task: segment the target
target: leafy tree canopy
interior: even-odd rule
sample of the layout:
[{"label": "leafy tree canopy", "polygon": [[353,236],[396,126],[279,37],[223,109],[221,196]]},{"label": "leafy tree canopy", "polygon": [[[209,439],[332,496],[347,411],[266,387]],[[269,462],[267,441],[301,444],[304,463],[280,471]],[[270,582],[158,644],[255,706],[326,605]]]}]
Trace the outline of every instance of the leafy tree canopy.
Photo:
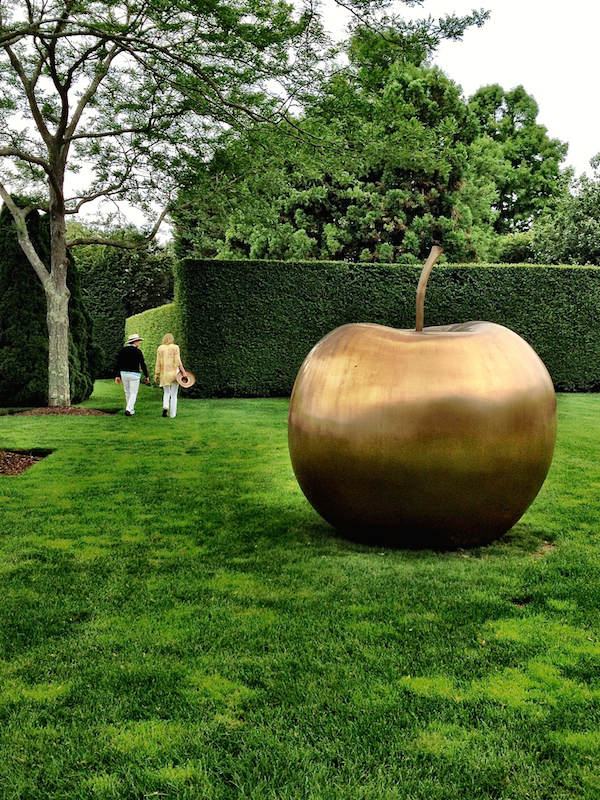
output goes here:
[{"label": "leafy tree canopy", "polygon": [[337,72],[307,107],[297,124],[305,136],[301,141],[271,136],[264,129],[242,138],[226,137],[211,162],[190,177],[187,192],[182,193],[179,219],[184,229],[182,249],[189,252],[190,247],[203,256],[343,259],[415,262],[423,258],[433,242],[442,243],[450,259],[469,259],[490,246],[492,206],[497,197],[485,154],[475,143],[478,131],[476,119],[461,96],[461,89],[439,70],[424,62],[425,51],[400,47],[394,36],[382,35],[364,27],[356,28],[348,47],[349,67]]},{"label": "leafy tree canopy", "polygon": [[470,99],[469,105],[478,122],[480,135],[487,137],[499,146],[494,180],[498,191],[498,198],[495,207],[498,212],[495,228],[498,233],[509,233],[527,230],[537,216],[551,203],[553,198],[564,191],[571,176],[559,168],[567,155],[568,145],[560,140],[549,138],[545,127],[537,122],[539,108],[534,98],[521,86],[507,92],[500,86],[496,84],[480,88]]},{"label": "leafy tree canopy", "polygon": [[562,196],[552,211],[542,216],[534,225],[531,232],[531,246],[537,263],[562,264],[600,265],[600,152],[590,162],[594,172],[593,178],[584,174],[574,183],[573,191]]}]

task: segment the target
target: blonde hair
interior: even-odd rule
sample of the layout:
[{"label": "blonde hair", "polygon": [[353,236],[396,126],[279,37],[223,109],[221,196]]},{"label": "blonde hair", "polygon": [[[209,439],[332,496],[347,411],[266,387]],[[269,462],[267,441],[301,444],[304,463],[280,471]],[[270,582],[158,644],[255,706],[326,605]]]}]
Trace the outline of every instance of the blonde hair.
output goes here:
[{"label": "blonde hair", "polygon": [[167,345],[173,343],[174,341],[174,337],[172,333],[168,333],[163,336],[162,343],[163,345]]}]

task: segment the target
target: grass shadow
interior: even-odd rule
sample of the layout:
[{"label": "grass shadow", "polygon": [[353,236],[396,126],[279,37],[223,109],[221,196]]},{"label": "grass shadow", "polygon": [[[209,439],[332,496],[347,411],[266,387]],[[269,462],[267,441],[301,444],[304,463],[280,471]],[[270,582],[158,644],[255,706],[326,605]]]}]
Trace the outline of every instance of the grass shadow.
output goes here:
[{"label": "grass shadow", "polygon": [[501,558],[520,558],[526,556],[537,558],[549,554],[555,547],[553,540],[556,534],[548,530],[543,530],[526,522],[519,522],[505,534],[486,544],[468,548],[458,547],[437,547],[425,541],[421,545],[413,541],[407,546],[396,546],[385,540],[370,543],[359,537],[354,538],[338,531],[324,522],[324,526],[332,538],[339,542],[345,542],[366,552],[386,551],[404,555],[410,559],[429,558],[438,556],[480,559]]}]

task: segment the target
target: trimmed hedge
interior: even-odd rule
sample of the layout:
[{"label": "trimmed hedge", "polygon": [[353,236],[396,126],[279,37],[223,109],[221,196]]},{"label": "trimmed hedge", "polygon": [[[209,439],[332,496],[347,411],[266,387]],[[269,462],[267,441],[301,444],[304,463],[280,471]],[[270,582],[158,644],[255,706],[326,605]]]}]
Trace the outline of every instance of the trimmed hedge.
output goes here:
[{"label": "trimmed hedge", "polygon": [[[414,328],[416,292],[421,266],[316,262],[235,261],[186,259],[176,266],[176,295],[185,334],[181,339],[183,361],[196,375],[198,382],[189,392],[195,396],[288,396],[302,361],[315,343],[333,328],[349,322],[373,322],[399,328]],[[425,301],[425,326],[480,320],[499,322],[517,332],[533,346],[548,367],[557,391],[594,391],[600,388],[600,269],[592,267],[545,267],[526,265],[477,265],[437,265],[430,276]]]},{"label": "trimmed hedge", "polygon": [[[161,344],[163,336],[169,332],[173,334],[176,343],[180,344],[181,355],[183,364],[187,367],[185,347],[183,341],[181,318],[177,304],[172,302],[127,318],[125,329],[125,340],[131,333],[138,333],[144,340],[140,347],[144,355],[151,379],[153,378],[153,372],[155,364],[157,347]],[[194,373],[194,369],[190,366],[190,370]]]},{"label": "trimmed hedge", "polygon": [[84,302],[94,323],[94,335],[102,354],[102,367],[98,377],[114,377],[116,373],[116,360],[117,354],[122,345],[127,315],[121,287],[117,283],[113,272],[101,260],[90,269],[85,269],[86,265],[80,270]]},{"label": "trimmed hedge", "polygon": [[[153,309],[157,304],[170,302],[173,296],[173,279],[172,258],[167,251],[154,243],[150,252],[147,248],[132,250],[100,245],[87,245],[74,248],[74,256],[79,269],[86,306],[93,320],[95,338],[103,352],[103,369],[100,377],[114,377],[116,373],[116,358],[123,341],[127,317],[144,309]],[[140,238],[136,232],[126,229],[116,233],[115,237],[134,242]]]}]

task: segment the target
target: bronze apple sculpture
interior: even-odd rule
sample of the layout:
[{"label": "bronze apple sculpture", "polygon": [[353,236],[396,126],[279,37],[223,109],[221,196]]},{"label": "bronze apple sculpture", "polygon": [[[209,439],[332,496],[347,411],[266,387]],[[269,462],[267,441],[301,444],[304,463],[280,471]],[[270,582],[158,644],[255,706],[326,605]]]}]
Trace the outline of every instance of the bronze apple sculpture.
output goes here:
[{"label": "bronze apple sculpture", "polygon": [[502,325],[479,321],[423,328],[424,293],[430,270],[443,250],[434,246],[422,272],[417,293],[417,322],[415,330],[401,330],[370,323],[347,324],[335,329],[315,345],[300,368],[290,400],[288,433],[291,461],[299,485],[315,510],[344,535],[367,543],[400,547],[463,548],[486,544],[508,531],[521,517],[539,492],[551,465],[557,428],[556,399],[552,381],[543,362],[526,341]]}]

